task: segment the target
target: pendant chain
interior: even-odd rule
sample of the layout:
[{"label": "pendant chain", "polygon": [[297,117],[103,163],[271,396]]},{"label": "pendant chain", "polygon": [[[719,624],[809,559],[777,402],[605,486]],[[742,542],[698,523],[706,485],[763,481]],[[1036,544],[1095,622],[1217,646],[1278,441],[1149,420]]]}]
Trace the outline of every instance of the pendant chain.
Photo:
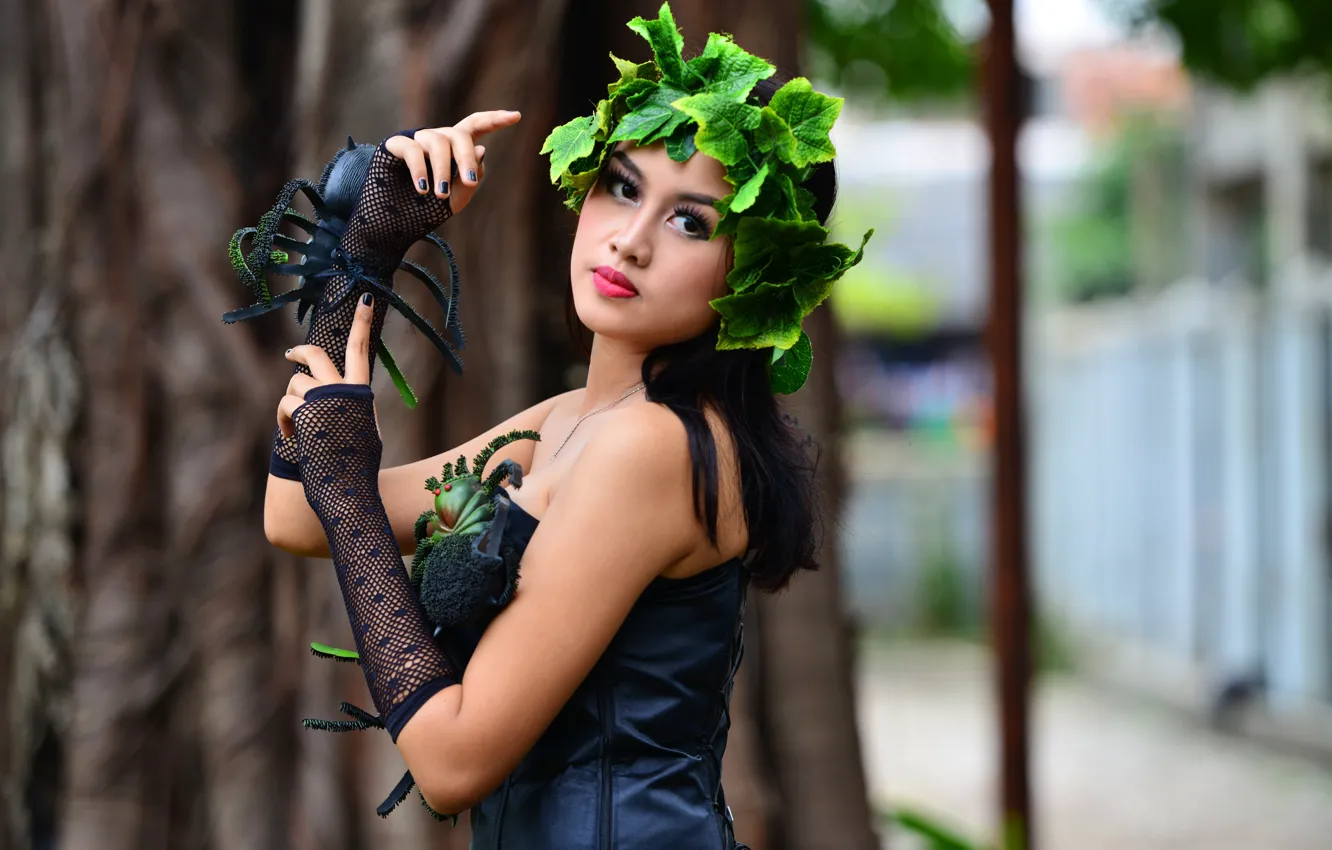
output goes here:
[{"label": "pendant chain", "polygon": [[630,396],[644,389],[645,385],[640,382],[614,401],[580,417],[561,443],[551,455],[548,462],[554,460],[570,439],[585,419],[616,406]]}]

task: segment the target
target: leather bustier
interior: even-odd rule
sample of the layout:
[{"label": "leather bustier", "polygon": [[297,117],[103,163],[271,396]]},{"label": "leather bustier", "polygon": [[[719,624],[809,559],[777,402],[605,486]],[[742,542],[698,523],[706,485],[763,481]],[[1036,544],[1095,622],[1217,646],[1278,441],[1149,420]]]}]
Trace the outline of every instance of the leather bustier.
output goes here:
[{"label": "leather bustier", "polygon": [[[734,676],[743,653],[743,610],[748,573],[737,558],[683,579],[658,578],[647,587],[596,665],[525,758],[496,791],[471,810],[472,850],[731,850],[736,846],[721,787],[721,764],[730,724],[729,703]],[[514,503],[506,533],[525,548],[539,522]]]}]

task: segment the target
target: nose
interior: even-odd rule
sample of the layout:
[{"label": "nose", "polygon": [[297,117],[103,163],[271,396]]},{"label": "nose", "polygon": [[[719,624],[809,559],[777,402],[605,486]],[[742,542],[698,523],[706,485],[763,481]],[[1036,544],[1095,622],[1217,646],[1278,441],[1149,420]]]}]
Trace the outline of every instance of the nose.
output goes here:
[{"label": "nose", "polygon": [[646,266],[651,260],[651,246],[650,217],[643,204],[622,221],[621,226],[610,238],[610,248],[616,256],[639,267]]}]

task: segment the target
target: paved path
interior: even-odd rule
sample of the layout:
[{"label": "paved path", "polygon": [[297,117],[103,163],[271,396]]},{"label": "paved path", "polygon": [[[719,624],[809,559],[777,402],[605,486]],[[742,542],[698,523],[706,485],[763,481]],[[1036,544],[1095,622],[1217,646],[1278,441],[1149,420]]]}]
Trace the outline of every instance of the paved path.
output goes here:
[{"label": "paved path", "polygon": [[[1070,676],[1056,676],[1039,687],[1034,710],[1034,791],[1041,850],[1332,850],[1332,772],[1302,759],[1279,755],[1255,743],[1216,734],[1180,714],[1085,684]],[[973,647],[948,644],[867,645],[862,651],[859,690],[861,730],[871,794],[879,801],[909,805],[938,815],[964,833],[979,838],[993,836],[997,742],[988,656]],[[892,850],[910,850],[909,841],[896,841]]]}]

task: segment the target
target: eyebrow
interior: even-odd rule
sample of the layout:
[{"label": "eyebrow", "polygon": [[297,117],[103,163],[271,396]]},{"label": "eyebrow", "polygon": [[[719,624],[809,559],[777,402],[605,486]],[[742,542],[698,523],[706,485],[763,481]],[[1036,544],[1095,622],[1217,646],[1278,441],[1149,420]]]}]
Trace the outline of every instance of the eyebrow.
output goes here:
[{"label": "eyebrow", "polygon": [[[641,171],[625,151],[614,151],[611,157],[617,160],[641,182],[647,182]],[[717,199],[709,195],[697,193],[679,193],[676,197],[711,207],[717,203]]]}]

